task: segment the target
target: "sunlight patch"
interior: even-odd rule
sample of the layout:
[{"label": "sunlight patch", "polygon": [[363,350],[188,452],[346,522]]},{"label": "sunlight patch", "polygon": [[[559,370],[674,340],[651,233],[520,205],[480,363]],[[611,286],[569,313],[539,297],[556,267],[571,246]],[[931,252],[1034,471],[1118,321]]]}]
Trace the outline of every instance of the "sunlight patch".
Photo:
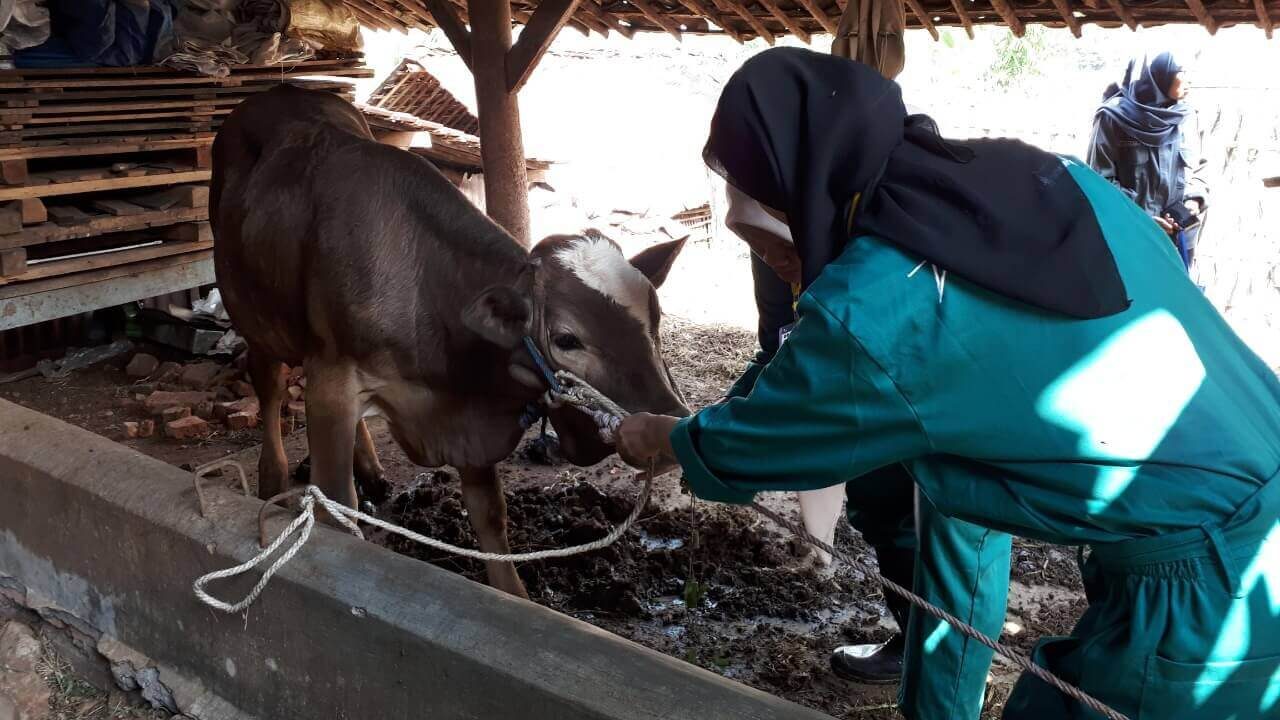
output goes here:
[{"label": "sunlight patch", "polygon": [[946,621],[939,621],[938,626],[930,634],[926,639],[924,643],[924,649],[926,654],[931,654],[935,652],[941,643],[950,633],[951,627]]},{"label": "sunlight patch", "polygon": [[1037,413],[1046,421],[1080,434],[1079,451],[1101,463],[1116,462],[1100,470],[1088,508],[1091,515],[1105,510],[1131,483],[1140,464],[1150,458],[1205,380],[1205,369],[1185,329],[1167,310],[1155,310],[1127,325],[1074,365],[1046,389],[1037,402]]},{"label": "sunlight patch", "polygon": [[[1211,662],[1239,662],[1247,658],[1251,637],[1250,597],[1260,586],[1267,594],[1268,602],[1266,606],[1271,620],[1280,614],[1280,521],[1276,521],[1260,546],[1258,551],[1241,576],[1240,597],[1233,601],[1209,658]],[[1195,699],[1198,705],[1203,704],[1220,686],[1215,683],[1205,682],[1210,669],[1206,668],[1195,688]],[[1263,701],[1264,710],[1275,704],[1280,697],[1280,677],[1274,676]]]}]

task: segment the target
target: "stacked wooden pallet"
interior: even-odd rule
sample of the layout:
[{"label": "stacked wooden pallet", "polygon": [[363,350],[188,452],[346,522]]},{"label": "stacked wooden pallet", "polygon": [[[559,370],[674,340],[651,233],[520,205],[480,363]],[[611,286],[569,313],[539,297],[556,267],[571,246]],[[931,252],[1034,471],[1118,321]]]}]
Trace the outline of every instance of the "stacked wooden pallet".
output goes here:
[{"label": "stacked wooden pallet", "polygon": [[25,70],[0,71],[0,286],[136,263],[187,253],[211,253],[212,239],[208,224],[208,185],[213,137],[225,116],[242,100],[286,81],[351,96],[351,79],[373,76],[359,59],[305,61],[284,66],[239,66],[226,77],[216,78],[156,67]]}]

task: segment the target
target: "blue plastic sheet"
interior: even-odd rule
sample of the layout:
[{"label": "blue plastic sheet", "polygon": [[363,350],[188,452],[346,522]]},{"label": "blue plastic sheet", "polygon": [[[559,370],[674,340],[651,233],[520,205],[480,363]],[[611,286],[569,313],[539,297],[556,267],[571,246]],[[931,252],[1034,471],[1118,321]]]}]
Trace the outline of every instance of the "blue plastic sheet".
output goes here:
[{"label": "blue plastic sheet", "polygon": [[16,67],[130,66],[156,64],[171,52],[174,40],[173,21],[178,0],[152,0],[142,3],[119,0],[48,0],[47,5],[51,14],[53,35],[47,43],[15,53],[14,59]]}]

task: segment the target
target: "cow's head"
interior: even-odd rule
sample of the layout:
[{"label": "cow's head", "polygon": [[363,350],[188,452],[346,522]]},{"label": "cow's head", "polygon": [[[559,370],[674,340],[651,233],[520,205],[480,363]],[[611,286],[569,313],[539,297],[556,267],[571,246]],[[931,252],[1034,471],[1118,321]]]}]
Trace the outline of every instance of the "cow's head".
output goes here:
[{"label": "cow's head", "polygon": [[[540,391],[546,386],[523,351],[501,327],[512,325],[533,310],[525,327],[553,367],[574,373],[630,412],[649,412],[684,416],[689,414],[662,358],[659,330],[662,315],[655,290],[665,279],[684,243],[683,239],[656,245],[628,260],[616,243],[592,231],[583,235],[559,235],[546,238],[533,249],[534,277],[520,284],[519,299],[532,298],[532,303],[519,302],[515,294],[496,295],[468,309],[468,325],[483,335],[512,346],[511,375],[524,386]],[[613,449],[600,441],[593,419],[576,409],[566,407],[552,410],[549,418],[559,434],[562,453],[574,464],[590,465],[606,457]]]}]

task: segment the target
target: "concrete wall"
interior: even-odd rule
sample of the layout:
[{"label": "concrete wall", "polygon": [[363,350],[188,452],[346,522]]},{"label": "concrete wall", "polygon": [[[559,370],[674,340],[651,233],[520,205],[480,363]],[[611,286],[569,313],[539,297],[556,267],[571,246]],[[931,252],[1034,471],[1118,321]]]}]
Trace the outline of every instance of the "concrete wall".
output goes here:
[{"label": "concrete wall", "polygon": [[[308,545],[276,578],[245,616],[228,616],[203,607],[191,593],[191,581],[201,574],[238,563],[256,553],[256,501],[215,490],[209,518],[200,518],[188,474],[93,434],[0,400],[0,590],[51,617],[77,625],[103,652],[119,658],[136,651],[132,665],[156,665],[183,712],[197,718],[245,715],[266,718],[468,718],[487,719],[664,718],[806,719],[828,717],[730,682],[534,604],[514,599],[455,575],[326,528],[319,528]],[[211,588],[222,597],[242,596],[257,575]],[[286,521],[277,515],[273,532]]]}]

